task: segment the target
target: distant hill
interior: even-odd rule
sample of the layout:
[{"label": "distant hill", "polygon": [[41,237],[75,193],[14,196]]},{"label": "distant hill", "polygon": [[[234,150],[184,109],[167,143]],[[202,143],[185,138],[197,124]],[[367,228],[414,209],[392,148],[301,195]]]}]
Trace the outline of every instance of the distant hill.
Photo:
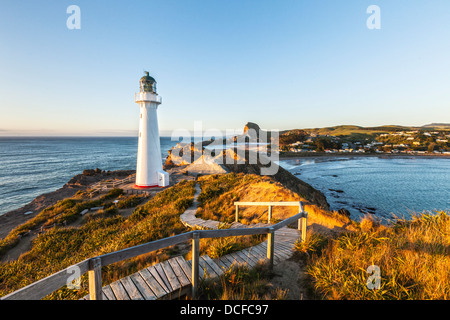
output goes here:
[{"label": "distant hill", "polygon": [[450,129],[450,123],[432,123],[430,124],[428,124],[421,127],[423,128],[435,128]]},{"label": "distant hill", "polygon": [[320,135],[343,136],[356,135],[365,135],[365,136],[385,133],[389,133],[401,131],[428,130],[450,130],[450,124],[444,123],[434,123],[416,127],[414,126],[384,125],[383,126],[367,127],[358,126],[354,125],[342,125],[330,127],[297,129],[287,130],[281,131],[279,135],[288,135],[292,134],[297,133],[301,131],[311,134],[312,133]]},{"label": "distant hill", "polygon": [[[345,136],[355,134],[360,134],[369,135],[385,133],[393,132],[398,131],[413,130],[417,130],[417,127],[408,127],[393,125],[387,125],[375,127],[364,127],[353,125],[341,125],[337,126],[320,128],[307,128],[302,130],[309,133],[314,133],[320,135]],[[289,132],[296,131],[296,129],[292,130],[288,130],[280,132],[280,134],[289,134]]]}]

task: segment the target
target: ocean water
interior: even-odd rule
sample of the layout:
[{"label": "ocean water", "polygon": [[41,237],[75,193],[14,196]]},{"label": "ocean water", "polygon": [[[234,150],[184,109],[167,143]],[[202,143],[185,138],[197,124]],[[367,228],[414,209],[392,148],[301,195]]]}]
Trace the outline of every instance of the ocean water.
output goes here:
[{"label": "ocean water", "polygon": [[[59,189],[75,175],[82,173],[84,169],[120,170],[136,170],[138,137],[17,137],[0,137],[0,215],[23,206],[33,200],[36,196]],[[178,141],[172,141],[170,137],[161,137],[161,150],[163,159],[167,158],[168,152]]]},{"label": "ocean water", "polygon": [[365,213],[373,214],[386,222],[396,216],[408,218],[415,212],[442,210],[450,210],[450,158],[398,157],[393,158],[373,157],[318,157],[316,158],[304,158],[297,160],[283,160],[279,162],[281,166],[312,186],[325,194],[332,210],[337,210],[344,208],[350,211],[352,218],[358,221]]}]

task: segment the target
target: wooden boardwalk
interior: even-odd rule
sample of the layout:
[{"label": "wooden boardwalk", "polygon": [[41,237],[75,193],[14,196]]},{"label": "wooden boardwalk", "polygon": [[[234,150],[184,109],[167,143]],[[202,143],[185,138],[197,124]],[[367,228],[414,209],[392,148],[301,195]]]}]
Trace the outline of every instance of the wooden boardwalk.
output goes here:
[{"label": "wooden boardwalk", "polygon": [[[181,255],[143,269],[133,274],[120,279],[102,288],[102,295],[104,300],[141,300],[174,299],[178,298],[191,292],[192,274],[191,261],[186,261]],[[201,256],[199,260],[200,268],[199,275],[202,279],[218,277],[233,266],[245,265],[251,268],[267,258],[267,240],[255,246],[236,252],[228,254],[216,259],[212,259],[207,255]],[[292,246],[300,237],[300,232],[295,229],[284,227],[275,231],[274,258],[274,265],[291,257],[294,251]],[[196,184],[196,192],[193,206],[186,210],[180,217],[183,224],[189,227],[207,229],[217,229],[220,223],[212,220],[204,220],[194,217],[197,209],[197,197],[201,190]],[[235,222],[231,224],[231,228],[244,228],[269,226],[269,224],[260,223],[250,226]],[[88,300],[90,295],[86,295],[83,299]]]}]

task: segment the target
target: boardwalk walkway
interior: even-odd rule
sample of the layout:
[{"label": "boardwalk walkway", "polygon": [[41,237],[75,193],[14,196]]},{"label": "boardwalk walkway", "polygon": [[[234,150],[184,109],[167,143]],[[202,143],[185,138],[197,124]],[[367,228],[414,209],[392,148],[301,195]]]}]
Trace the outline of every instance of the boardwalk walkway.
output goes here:
[{"label": "boardwalk walkway", "polygon": [[[191,261],[186,261],[181,255],[143,269],[131,275],[120,279],[102,288],[103,300],[140,300],[175,299],[189,293],[191,289],[192,275]],[[266,260],[267,250],[267,240],[257,245],[237,252],[228,254],[216,259],[212,259],[207,255],[200,256],[200,267],[199,278],[215,278],[221,275],[233,265],[246,265],[252,268],[262,260]],[[291,257],[293,253],[293,245],[301,235],[298,230],[283,227],[275,232],[274,265]],[[179,217],[185,226],[206,229],[217,229],[221,224],[217,221],[200,219],[195,217],[198,204],[196,200],[201,191],[197,183],[193,205]],[[251,226],[235,222],[231,224],[231,228],[247,228]],[[261,227],[268,226],[268,224],[258,223],[250,227]],[[83,298],[89,299],[88,295]]]}]

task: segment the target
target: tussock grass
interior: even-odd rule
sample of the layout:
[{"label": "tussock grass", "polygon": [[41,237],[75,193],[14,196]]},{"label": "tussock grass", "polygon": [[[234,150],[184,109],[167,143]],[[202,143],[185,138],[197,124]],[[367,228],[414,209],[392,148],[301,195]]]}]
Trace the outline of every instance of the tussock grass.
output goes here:
[{"label": "tussock grass", "polygon": [[[37,236],[32,242],[31,249],[16,260],[5,263],[0,263],[0,296],[18,289],[87,258],[100,255],[169,236],[186,231],[185,227],[181,224],[179,216],[192,202],[195,191],[193,181],[183,181],[161,192],[145,204],[136,208],[127,219],[117,214],[117,209],[104,210],[98,214],[83,218],[83,222],[80,226],[55,227]],[[133,272],[155,261],[167,259],[166,251],[152,253],[107,266],[102,268],[103,281],[104,285]],[[44,211],[45,218],[50,218],[60,212],[68,212],[72,209],[79,211],[94,204],[89,201],[84,202],[64,201]],[[87,275],[84,275],[81,290],[69,290],[64,287],[46,298],[53,299],[68,298],[72,299],[79,298],[87,293]],[[35,220],[16,229],[23,230],[32,226],[36,227],[45,222],[44,215]],[[118,196],[121,192],[115,191],[102,198],[97,204],[106,205],[106,202]]]},{"label": "tussock grass", "polygon": [[205,280],[199,285],[200,299],[217,300],[281,300],[286,299],[287,294],[287,290],[274,289],[270,284],[270,280],[272,275],[267,266],[263,264],[259,264],[255,268],[251,269],[245,266],[233,266],[227,270],[219,278],[219,280]]},{"label": "tussock grass", "polygon": [[[370,219],[363,220],[360,225],[360,230],[356,232],[347,232],[323,242],[315,237],[310,237],[309,243],[298,247],[299,250],[306,251],[310,248],[319,248],[315,250],[309,250],[312,255],[308,262],[307,272],[310,276],[315,289],[321,298],[332,299],[450,299],[450,217],[448,212],[438,212],[434,214],[430,213],[417,214],[410,220],[398,220],[391,226],[382,226]],[[381,272],[381,285],[379,289],[372,290],[367,287],[367,279],[371,274],[366,272],[369,265],[377,265]]]}]

